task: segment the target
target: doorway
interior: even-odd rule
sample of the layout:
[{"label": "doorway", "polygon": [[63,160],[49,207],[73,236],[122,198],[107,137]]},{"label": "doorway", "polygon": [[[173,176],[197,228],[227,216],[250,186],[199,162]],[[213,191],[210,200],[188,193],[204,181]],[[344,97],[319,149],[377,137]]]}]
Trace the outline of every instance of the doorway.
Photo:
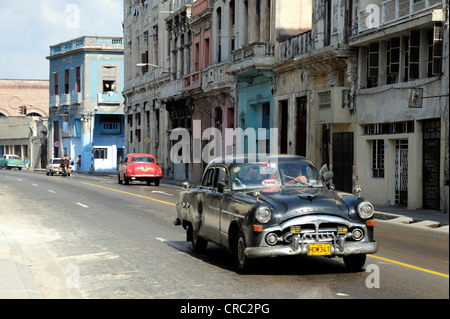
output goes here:
[{"label": "doorway", "polygon": [[342,133],[334,133],[333,136],[332,150],[333,170],[334,175],[333,182],[337,190],[351,193],[353,185],[352,177],[353,173],[354,155],[353,144],[354,146],[353,137],[353,132],[344,132]]},{"label": "doorway", "polygon": [[407,206],[408,200],[408,140],[396,140],[395,159],[395,205]]}]

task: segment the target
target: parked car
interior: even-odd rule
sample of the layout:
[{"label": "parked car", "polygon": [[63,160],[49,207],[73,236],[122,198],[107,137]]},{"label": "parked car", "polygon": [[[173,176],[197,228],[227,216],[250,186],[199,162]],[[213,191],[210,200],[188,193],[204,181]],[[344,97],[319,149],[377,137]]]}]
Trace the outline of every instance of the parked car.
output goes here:
[{"label": "parked car", "polygon": [[155,186],[159,186],[160,180],[163,176],[162,169],[157,163],[155,156],[150,154],[134,153],[127,155],[123,164],[119,169],[118,174],[118,183],[122,184],[123,181],[127,185],[133,181],[145,181],[149,185],[153,182]]},{"label": "parked car", "polygon": [[23,161],[21,160],[19,156],[10,154],[4,154],[0,159],[0,168],[5,168],[9,170],[13,168],[17,168],[19,170],[26,166],[25,165]]},{"label": "parked car", "polygon": [[[51,158],[48,163],[46,167],[46,175],[50,175],[52,176],[55,174],[62,174],[62,170],[58,171],[61,162],[61,158]],[[70,171],[73,171],[73,161],[70,161],[69,168]]]},{"label": "parked car", "polygon": [[335,190],[331,182],[333,174],[324,167],[319,172],[312,162],[303,157],[287,155],[267,157],[263,162],[249,162],[247,158],[231,157],[219,158],[210,162],[204,172],[201,186],[191,188],[187,182],[183,183],[184,188],[177,204],[177,217],[174,224],[181,225],[186,231],[188,241],[192,241],[193,250],[202,250],[206,248],[208,240],[224,247],[233,254],[239,271],[246,272],[257,258],[268,257],[301,255],[335,257],[343,257],[346,266],[352,270],[360,270],[365,264],[366,254],[375,253],[378,249],[378,244],[374,239],[373,205],[356,194],[345,193]]}]

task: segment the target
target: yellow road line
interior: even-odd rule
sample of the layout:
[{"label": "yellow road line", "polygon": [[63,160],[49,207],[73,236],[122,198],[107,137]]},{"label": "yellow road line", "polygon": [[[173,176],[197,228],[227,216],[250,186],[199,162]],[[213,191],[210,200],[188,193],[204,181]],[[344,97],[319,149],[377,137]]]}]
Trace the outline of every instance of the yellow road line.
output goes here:
[{"label": "yellow road line", "polygon": [[145,196],[141,195],[139,195],[123,191],[110,188],[98,185],[82,182],[84,184],[97,187],[125,194],[138,197],[147,199],[165,204],[173,206],[176,206],[176,204],[175,204],[160,200]]},{"label": "yellow road line", "polygon": [[444,277],[445,278],[449,278],[449,275],[426,269],[411,265],[393,260],[377,256],[369,254],[368,256],[385,261],[396,264],[406,267],[421,271],[432,274]]}]

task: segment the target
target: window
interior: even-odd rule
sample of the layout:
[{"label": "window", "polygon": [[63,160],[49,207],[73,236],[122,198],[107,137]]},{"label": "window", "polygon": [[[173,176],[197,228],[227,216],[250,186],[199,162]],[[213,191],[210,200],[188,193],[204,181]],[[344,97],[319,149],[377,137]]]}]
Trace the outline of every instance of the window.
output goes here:
[{"label": "window", "polygon": [[107,148],[94,148],[94,159],[107,159]]},{"label": "window", "polygon": [[428,77],[436,75],[440,75],[442,72],[442,57],[443,29],[441,23],[436,23],[433,29],[428,30]]},{"label": "window", "polygon": [[[149,55],[147,50],[146,52],[141,54],[141,62],[144,63],[148,63],[148,57]],[[141,69],[142,69],[142,73],[144,74],[148,72],[148,65],[144,65]]]},{"label": "window", "polygon": [[400,38],[396,37],[398,38],[393,38],[388,41],[387,44],[387,84],[398,83],[398,75],[400,68]]},{"label": "window", "polygon": [[53,75],[53,91],[54,95],[59,95],[59,81],[58,72],[54,72]]},{"label": "window", "polygon": [[264,103],[262,106],[262,128],[270,129],[270,103]]},{"label": "window", "polygon": [[414,80],[419,78],[419,72],[420,50],[420,30],[412,30],[411,32],[410,30],[409,45],[409,76],[408,80]]},{"label": "window", "polygon": [[77,93],[81,92],[81,67],[77,66],[76,69],[75,90]]},{"label": "window", "polygon": [[210,168],[205,174],[203,178],[202,185],[205,186],[211,186],[213,185],[213,181],[214,169],[212,168]]},{"label": "window", "polygon": [[226,169],[223,167],[217,167],[216,172],[217,177],[215,178],[217,179],[215,185],[213,186],[217,187],[219,183],[223,183],[226,188],[228,185],[228,181]]},{"label": "window", "polygon": [[373,177],[376,178],[384,178],[384,140],[373,140],[372,143],[372,169]]},{"label": "window", "polygon": [[378,79],[379,57],[379,43],[371,43],[367,48],[367,57],[366,55],[367,61],[367,88],[369,88],[378,86]]},{"label": "window", "polygon": [[69,69],[65,69],[64,76],[64,94],[69,94],[70,86],[70,71]]},{"label": "window", "polygon": [[103,66],[102,69],[102,91],[103,93],[112,92],[116,92],[116,73],[117,71],[115,66]]}]

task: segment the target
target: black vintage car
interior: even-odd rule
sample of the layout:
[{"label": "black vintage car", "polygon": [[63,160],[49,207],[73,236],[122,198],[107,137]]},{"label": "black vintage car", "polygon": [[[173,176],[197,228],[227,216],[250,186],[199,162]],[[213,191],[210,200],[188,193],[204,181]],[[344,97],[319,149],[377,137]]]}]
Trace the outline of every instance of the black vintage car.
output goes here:
[{"label": "black vintage car", "polygon": [[287,155],[267,156],[262,160],[249,160],[249,157],[227,157],[215,159],[209,163],[204,173],[201,186],[190,188],[187,182],[183,184],[184,189],[177,204],[177,218],[174,225],[182,225],[187,232],[187,240],[192,242],[194,250],[204,250],[210,240],[228,249],[234,255],[239,272],[247,271],[256,258],[296,255],[343,257],[346,267],[353,271],[359,270],[365,265],[366,255],[378,251],[378,245],[373,236],[375,223],[373,217],[374,209],[372,205],[359,196],[335,190],[331,182],[334,173],[327,171],[325,165],[319,172],[312,162],[302,157]]}]

